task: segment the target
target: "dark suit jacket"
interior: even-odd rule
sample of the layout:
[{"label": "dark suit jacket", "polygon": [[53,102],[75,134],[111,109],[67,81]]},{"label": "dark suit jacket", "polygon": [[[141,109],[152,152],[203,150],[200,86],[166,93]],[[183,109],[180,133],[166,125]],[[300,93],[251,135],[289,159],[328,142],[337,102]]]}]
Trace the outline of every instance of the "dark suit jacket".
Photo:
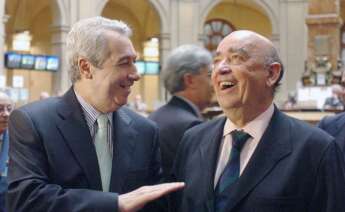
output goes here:
[{"label": "dark suit jacket", "polygon": [[[324,130],[335,138],[336,142],[339,144],[344,154],[345,152],[345,112],[341,113],[340,113],[334,116],[328,116],[324,118],[319,122],[318,127]],[[345,158],[345,153],[344,156]]]},{"label": "dark suit jacket", "polygon": [[79,211],[106,212],[118,211],[117,198],[119,194],[125,193],[144,185],[156,183],[160,177],[160,164],[158,144],[158,130],[154,124],[126,108],[122,108],[113,113],[114,126],[113,139],[114,146],[113,151],[112,173],[110,187],[111,192],[101,192],[101,181],[96,153],[88,127],[84,119],[81,108],[72,89],[70,89],[63,97],[51,98],[24,106],[12,112],[9,123],[10,139],[10,154],[8,202],[9,211],[18,212],[40,212],[75,212]]},{"label": "dark suit jacket", "polygon": [[[0,173],[2,173],[6,172],[7,166],[8,156],[9,144],[9,140],[8,131],[6,130],[3,134],[2,143],[0,151]],[[5,210],[5,197],[7,189],[7,177],[5,176],[0,176],[0,212],[6,211]]]},{"label": "dark suit jacket", "polygon": [[185,101],[175,96],[173,96],[169,102],[151,114],[150,114],[149,118],[157,123],[159,129],[160,135],[159,141],[162,157],[162,163],[163,171],[166,177],[170,173],[176,153],[178,145],[182,137],[186,130],[196,125],[201,123],[202,121],[198,116],[198,112],[193,108]]},{"label": "dark suit jacket", "polygon": [[[276,109],[267,129],[238,181],[229,189],[224,192],[229,192],[230,198],[226,205],[226,212],[326,212],[345,211],[345,179],[343,166],[344,160],[338,147],[332,137],[317,128],[313,128],[302,122],[288,117]],[[211,122],[199,125],[186,132],[179,149],[173,171],[173,179],[186,182],[186,186],[184,190],[175,194],[172,198],[176,208],[172,211],[179,212],[188,212],[192,211],[205,212],[213,211],[214,187],[214,175],[217,163],[218,149],[222,136],[225,117]]]}]

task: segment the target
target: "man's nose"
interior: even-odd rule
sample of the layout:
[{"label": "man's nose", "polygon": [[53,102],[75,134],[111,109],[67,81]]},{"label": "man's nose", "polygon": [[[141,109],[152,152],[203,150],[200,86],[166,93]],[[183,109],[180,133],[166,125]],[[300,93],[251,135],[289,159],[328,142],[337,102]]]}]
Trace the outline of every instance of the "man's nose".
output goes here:
[{"label": "man's nose", "polygon": [[137,69],[135,66],[133,69],[128,75],[129,80],[136,81],[138,81],[141,77],[141,76],[137,70]]},{"label": "man's nose", "polygon": [[217,71],[221,74],[225,74],[231,72],[231,69],[230,64],[227,59],[223,59],[218,65],[217,69],[218,69]]}]

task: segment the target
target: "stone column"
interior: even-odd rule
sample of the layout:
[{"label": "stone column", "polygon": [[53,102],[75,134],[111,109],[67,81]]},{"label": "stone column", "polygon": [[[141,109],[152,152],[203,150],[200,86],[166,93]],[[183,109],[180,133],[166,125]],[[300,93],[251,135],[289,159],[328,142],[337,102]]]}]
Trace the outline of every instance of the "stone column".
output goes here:
[{"label": "stone column", "polygon": [[71,83],[69,79],[68,69],[67,65],[66,56],[66,37],[69,30],[69,26],[54,26],[51,28],[52,34],[52,39],[51,43],[52,47],[52,53],[55,55],[59,56],[60,60],[60,66],[58,72],[56,72],[54,77],[53,84],[53,91],[57,94],[64,92],[71,86]]},{"label": "stone column", "polygon": [[[161,66],[161,70],[165,64],[167,57],[169,54],[171,50],[171,43],[170,34],[168,33],[161,33],[160,38],[160,63],[162,67]],[[168,96],[160,77],[159,86],[159,94],[160,100],[164,100],[163,101],[167,100]]]},{"label": "stone column", "polygon": [[337,59],[341,57],[339,55],[340,51],[339,47],[340,39],[340,32],[342,21],[340,14],[339,5],[340,4],[339,0],[325,0],[321,1],[317,0],[309,0],[308,17],[307,15],[306,21],[308,28],[308,63],[314,62],[315,56],[320,55],[324,55],[328,57],[333,67],[336,67]]},{"label": "stone column", "polygon": [[0,58],[0,75],[1,75],[5,74],[4,67],[4,57],[5,35],[5,24],[7,21],[8,17],[9,16],[5,15],[5,0],[0,0]]}]

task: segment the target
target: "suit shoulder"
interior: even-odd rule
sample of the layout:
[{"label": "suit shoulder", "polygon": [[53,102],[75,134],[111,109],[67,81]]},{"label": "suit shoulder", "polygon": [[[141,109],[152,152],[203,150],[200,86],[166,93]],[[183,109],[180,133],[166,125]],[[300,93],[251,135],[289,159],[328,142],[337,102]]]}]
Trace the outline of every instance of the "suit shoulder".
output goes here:
[{"label": "suit shoulder", "polygon": [[157,128],[156,124],[151,120],[137,113],[126,106],[123,106],[119,111],[125,118],[129,118],[131,119],[136,123],[134,124],[140,125],[151,126],[149,127]]},{"label": "suit shoulder", "polygon": [[302,139],[308,142],[309,143],[310,141],[310,145],[315,146],[321,146],[325,147],[329,145],[330,143],[334,141],[334,138],[321,129],[309,124],[305,122],[285,115],[289,119],[290,123],[290,128],[293,136],[292,140],[300,142]]},{"label": "suit shoulder", "polygon": [[207,134],[212,130],[217,129],[221,129],[223,126],[225,122],[226,118],[225,117],[221,117],[208,121],[204,122],[195,126],[194,126],[186,131],[184,135],[184,137],[192,138],[196,136],[201,137],[202,137],[206,134]]},{"label": "suit shoulder", "polygon": [[17,110],[24,111],[29,114],[34,114],[32,115],[38,114],[47,115],[51,114],[51,112],[57,108],[60,101],[61,101],[61,97],[51,97],[46,99],[32,102],[33,103],[29,103],[18,108]]},{"label": "suit shoulder", "polygon": [[[338,122],[337,121],[342,119],[345,118],[345,113],[345,112],[344,112],[334,115],[327,116],[322,119],[318,125],[319,127],[323,129],[328,128],[330,124],[334,124],[334,122]],[[345,123],[345,119],[344,120],[344,125]]]}]

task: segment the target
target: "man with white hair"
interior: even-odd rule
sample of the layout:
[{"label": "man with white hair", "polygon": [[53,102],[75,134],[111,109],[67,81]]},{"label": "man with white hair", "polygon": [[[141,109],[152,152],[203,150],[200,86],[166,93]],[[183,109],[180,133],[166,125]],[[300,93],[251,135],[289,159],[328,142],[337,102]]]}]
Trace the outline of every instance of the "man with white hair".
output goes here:
[{"label": "man with white hair", "polygon": [[67,37],[68,62],[71,79],[73,86],[61,97],[48,98],[22,107],[11,113],[9,126],[11,143],[10,152],[8,204],[9,211],[18,212],[66,212],[98,211],[107,212],[133,212],[143,208],[142,211],[151,212],[159,210],[155,205],[145,205],[146,203],[172,191],[183,187],[183,183],[162,184],[154,186],[144,186],[155,184],[160,181],[161,171],[158,143],[158,131],[156,126],[150,121],[122,106],[126,104],[133,83],[140,79],[134,65],[137,55],[129,38],[131,31],[125,23],[100,17],[96,17],[78,21],[72,28]]}]

